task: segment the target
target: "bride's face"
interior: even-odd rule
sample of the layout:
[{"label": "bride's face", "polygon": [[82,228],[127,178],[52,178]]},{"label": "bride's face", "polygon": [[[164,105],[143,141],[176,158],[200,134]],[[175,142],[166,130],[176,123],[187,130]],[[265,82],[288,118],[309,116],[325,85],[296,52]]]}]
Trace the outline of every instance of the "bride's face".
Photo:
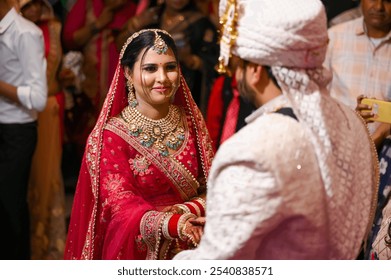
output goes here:
[{"label": "bride's face", "polygon": [[146,51],[144,58],[143,59],[141,54],[134,66],[133,71],[130,75],[134,85],[136,98],[139,104],[141,105],[146,103],[152,106],[167,104],[169,104],[171,99],[177,88],[179,80],[179,69],[177,61],[172,50],[168,49],[166,53],[159,54],[152,49]]}]

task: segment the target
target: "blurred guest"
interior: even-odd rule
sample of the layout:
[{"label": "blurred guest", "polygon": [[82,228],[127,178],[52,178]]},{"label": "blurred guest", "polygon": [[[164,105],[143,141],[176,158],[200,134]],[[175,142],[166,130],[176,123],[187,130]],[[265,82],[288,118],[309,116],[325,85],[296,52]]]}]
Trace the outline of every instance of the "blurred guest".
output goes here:
[{"label": "blurred guest", "polygon": [[368,237],[367,246],[364,257],[366,259],[378,259],[391,258],[391,244],[386,244],[385,240],[388,233],[388,230],[391,219],[391,164],[389,164],[391,161],[391,136],[388,136],[384,141],[381,149],[379,153],[379,166],[380,180],[377,198],[377,205],[373,225]]},{"label": "blurred guest", "polygon": [[221,144],[235,133],[245,126],[245,118],[251,114],[255,109],[254,105],[250,102],[242,97],[239,93],[235,77],[230,77],[226,75],[221,75],[216,79],[211,91],[207,111],[206,123],[213,142],[213,147],[216,152]]},{"label": "blurred guest", "polygon": [[48,0],[48,1],[51,5],[56,16],[62,23],[65,21],[66,16],[70,9],[72,7],[76,0]]},{"label": "blurred guest", "polygon": [[[372,244],[372,246],[370,258],[372,259],[387,260],[391,260],[391,194],[389,191],[382,213],[382,217],[381,223],[377,226],[379,227],[377,235]],[[389,184],[388,186],[389,190],[391,187]]]},{"label": "blurred guest", "polygon": [[82,52],[84,57],[83,62],[83,72],[86,78],[82,83],[82,91],[90,98],[92,105],[92,111],[89,115],[93,116],[86,125],[84,136],[85,140],[88,134],[94,125],[98,114],[101,108],[110,84],[114,74],[119,53],[115,46],[114,41],[115,37],[129,19],[135,14],[137,6],[134,0],[77,0],[67,15],[63,30],[63,42],[66,50],[77,50]]},{"label": "blurred guest", "polygon": [[45,0],[18,0],[21,14],[27,19],[33,22],[42,30],[45,46],[45,55],[47,62],[46,74],[48,86],[48,100],[44,111],[38,114],[38,140],[32,163],[32,167],[30,176],[29,203],[31,218],[31,237],[32,259],[62,259],[65,243],[65,206],[64,189],[61,168],[64,106],[64,97],[59,79],[59,73],[62,57],[61,36],[61,24],[55,17],[50,3]]},{"label": "blurred guest", "polygon": [[216,27],[217,28],[219,28],[219,24],[218,9],[219,1],[217,0],[198,0],[200,1],[196,1],[197,7],[198,5],[199,10],[209,17],[211,21]]},{"label": "blurred guest", "polygon": [[210,90],[214,80],[217,76],[215,69],[217,62],[219,48],[217,44],[217,29],[206,15],[199,11],[195,0],[167,0],[162,4],[148,9],[139,15],[130,19],[122,33],[118,38],[117,46],[121,46],[127,37],[141,28],[157,28],[164,29],[172,35],[178,48],[181,67],[184,76],[193,95],[194,100],[205,115]]},{"label": "blurred guest", "polygon": [[[342,103],[352,108],[356,108],[357,99],[360,95],[364,95],[369,98],[374,98],[387,101],[391,101],[391,64],[387,63],[391,55],[391,2],[383,0],[361,0],[361,9],[364,16],[329,28],[329,41],[327,54],[325,62],[325,67],[331,70],[333,74],[333,78],[330,87],[330,92],[332,96]],[[389,131],[390,127],[376,122],[368,124],[376,143],[380,145],[386,135],[385,132]]]},{"label": "blurred guest", "polygon": [[357,6],[357,0],[346,0],[342,1],[328,0],[321,0],[324,5],[326,9],[327,19],[330,20],[332,19],[343,12],[348,10]]},{"label": "blurred guest", "polygon": [[82,157],[84,152],[85,145],[85,141],[88,135],[86,128],[91,119],[94,119],[94,115],[92,114],[93,106],[91,101],[82,89],[82,83],[85,79],[85,75],[82,71],[83,59],[82,53],[77,51],[70,51],[65,54],[63,58],[63,69],[62,73],[68,73],[68,78],[65,82],[63,77],[63,88],[65,96],[64,136],[64,147],[67,151],[63,157],[63,170],[66,169],[66,179],[78,174]]},{"label": "blurred guest", "polygon": [[329,21],[329,25],[330,27],[341,23],[355,19],[362,16],[361,8],[358,4],[358,6],[347,10],[336,16]]},{"label": "blurred guest", "polygon": [[44,110],[47,99],[46,65],[44,44],[42,30],[32,23],[19,15],[8,0],[0,0],[0,55],[1,59],[0,70],[0,217],[2,225],[0,232],[1,243],[0,248],[0,259],[30,259],[30,237],[29,214],[27,201],[28,183],[32,158],[37,143],[37,123],[38,111]]}]

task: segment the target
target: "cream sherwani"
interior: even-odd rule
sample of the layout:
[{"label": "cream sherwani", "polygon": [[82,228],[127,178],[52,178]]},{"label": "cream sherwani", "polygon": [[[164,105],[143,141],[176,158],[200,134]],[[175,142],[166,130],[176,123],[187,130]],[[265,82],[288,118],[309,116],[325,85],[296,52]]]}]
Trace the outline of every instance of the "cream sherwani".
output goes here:
[{"label": "cream sherwani", "polygon": [[[260,108],[247,118],[249,124],[232,137],[221,146],[213,162],[208,184],[206,225],[204,235],[197,250],[180,252],[174,259],[355,259],[358,253],[369,224],[372,198],[372,191],[367,187],[372,184],[373,169],[367,167],[372,155],[368,143],[368,133],[353,111],[345,107],[337,107],[337,113],[331,112],[327,117],[338,120],[338,126],[332,129],[343,129],[351,131],[352,139],[340,139],[348,145],[353,145],[353,153],[339,155],[341,170],[348,170],[345,176],[336,178],[334,169],[330,171],[331,188],[326,190],[314,147],[300,122],[288,116],[272,112],[282,107],[286,107],[288,103],[284,96],[280,96]],[[345,166],[344,157],[354,157],[355,166]],[[342,145],[340,142],[331,145]],[[341,114],[345,118],[341,122]]]}]

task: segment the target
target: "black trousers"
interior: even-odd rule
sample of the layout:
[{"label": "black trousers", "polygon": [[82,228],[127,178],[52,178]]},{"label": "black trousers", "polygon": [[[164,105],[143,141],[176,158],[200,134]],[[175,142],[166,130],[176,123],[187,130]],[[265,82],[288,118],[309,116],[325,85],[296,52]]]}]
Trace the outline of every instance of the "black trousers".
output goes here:
[{"label": "black trousers", "polygon": [[0,124],[0,222],[1,226],[0,235],[0,259],[16,260],[19,259],[30,259],[30,234],[29,215],[27,199],[28,184],[32,158],[37,142],[37,122],[22,124]]}]

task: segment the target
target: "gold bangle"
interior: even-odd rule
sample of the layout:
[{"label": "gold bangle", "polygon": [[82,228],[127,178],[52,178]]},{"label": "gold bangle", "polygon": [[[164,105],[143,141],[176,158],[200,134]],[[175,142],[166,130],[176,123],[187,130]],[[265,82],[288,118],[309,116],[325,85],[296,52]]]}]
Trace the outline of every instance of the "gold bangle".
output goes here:
[{"label": "gold bangle", "polygon": [[184,212],[181,214],[187,213],[191,213],[190,209],[185,205],[183,204],[175,204],[174,207],[176,207],[182,210]]}]

